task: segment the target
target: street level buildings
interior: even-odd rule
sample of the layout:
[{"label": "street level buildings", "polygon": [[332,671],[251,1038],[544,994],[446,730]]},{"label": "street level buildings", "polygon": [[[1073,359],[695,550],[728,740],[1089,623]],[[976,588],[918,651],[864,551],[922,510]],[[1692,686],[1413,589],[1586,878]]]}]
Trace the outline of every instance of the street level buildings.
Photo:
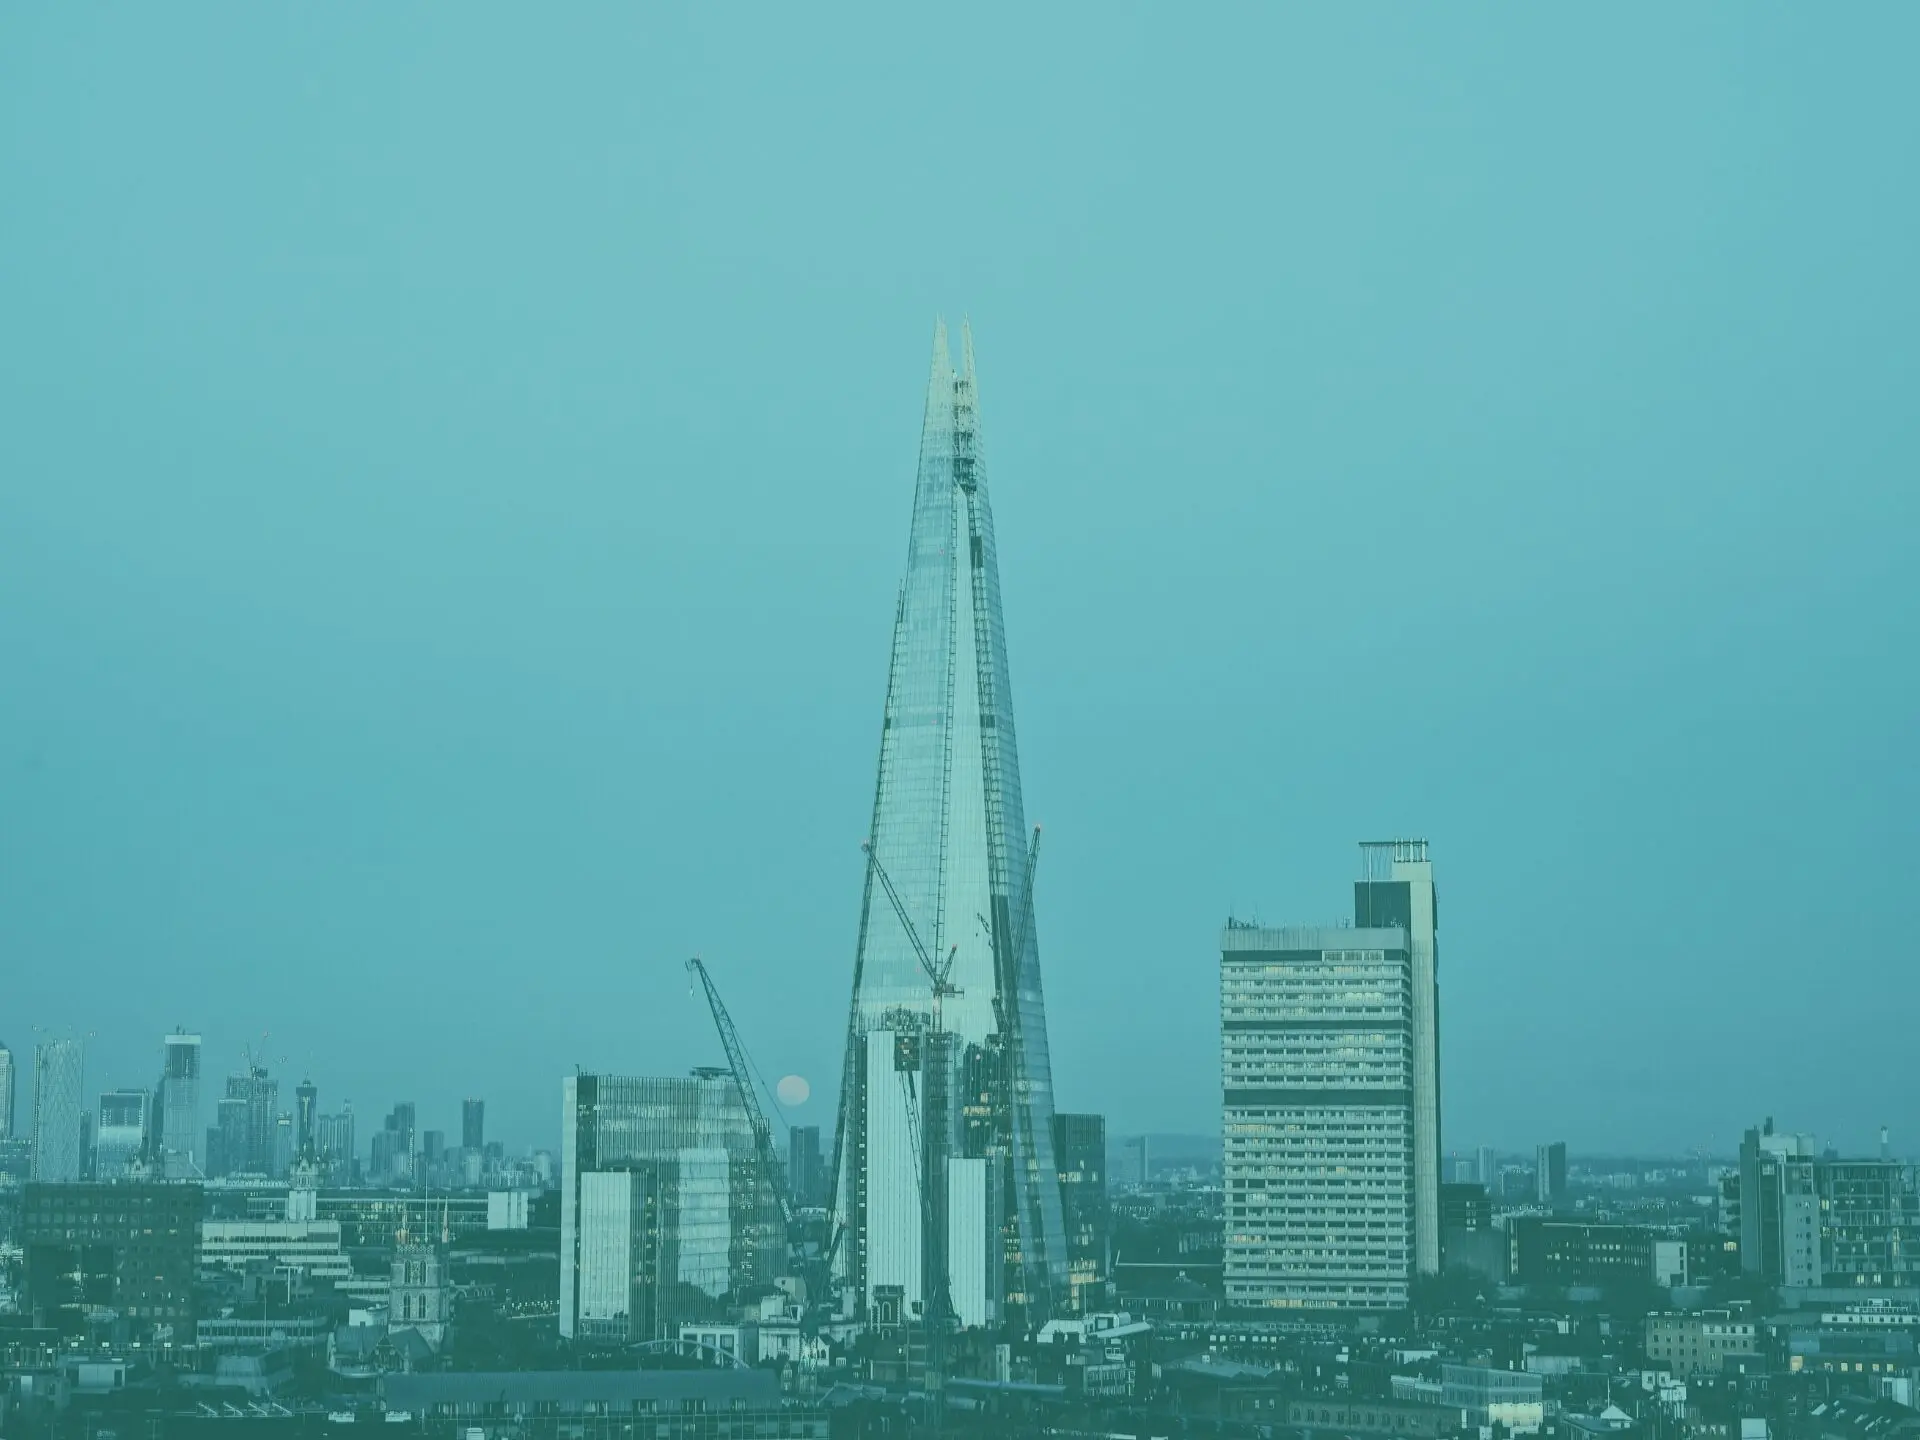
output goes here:
[{"label": "street level buildings", "polygon": [[1070,1303],[1069,1262],[1053,1136],[1053,1092],[1032,891],[1039,838],[1027,831],[971,336],[963,332],[961,366],[954,370],[944,326],[937,328],[921,438],[906,575],[898,595],[859,924],[843,1081],[839,1212],[847,1228],[837,1258],[840,1279],[866,1314],[881,1295],[912,1312],[948,1288],[965,1323],[978,1323],[1005,1304],[1036,1324]]},{"label": "street level buildings", "polygon": [[1646,1319],[1645,1348],[1649,1360],[1682,1376],[1720,1373],[1728,1357],[1753,1354],[1758,1346],[1758,1327],[1750,1315],[1723,1310],[1651,1313]]},{"label": "street level buildings", "polygon": [[1440,1259],[1436,895],[1425,841],[1398,841],[1364,845],[1353,927],[1269,927],[1230,920],[1220,939],[1226,1225],[1225,1284],[1228,1305],[1293,1309],[1384,1309],[1405,1307],[1414,1275],[1437,1273]]}]

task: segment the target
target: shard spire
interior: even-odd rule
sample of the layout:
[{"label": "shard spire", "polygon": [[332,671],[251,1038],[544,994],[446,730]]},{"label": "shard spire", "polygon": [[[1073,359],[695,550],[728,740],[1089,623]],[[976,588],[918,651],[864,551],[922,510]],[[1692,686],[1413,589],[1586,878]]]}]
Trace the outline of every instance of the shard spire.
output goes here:
[{"label": "shard spire", "polygon": [[[1057,1172],[1052,1157],[1052,1090],[1036,932],[1028,890],[1032,875],[1015,734],[994,532],[980,437],[971,327],[962,324],[962,367],[954,372],[944,323],[937,324],[913,504],[907,568],[896,611],[849,1023],[841,1198],[849,1230],[846,1269],[867,1304],[895,1284],[918,1304],[953,1237],[928,1234],[913,1199],[922,1183],[972,1194],[954,1175],[977,1163],[998,1176],[991,1209],[1004,1216],[1004,1269],[988,1283],[1000,1300],[1042,1320],[1065,1289],[1066,1261]],[[965,1105],[913,1118],[949,1092],[976,1098],[972,1119],[960,1118]],[[937,1007],[928,965],[948,967]],[[935,1229],[954,1226],[942,1199]],[[954,1276],[956,1305],[968,1276]]]}]

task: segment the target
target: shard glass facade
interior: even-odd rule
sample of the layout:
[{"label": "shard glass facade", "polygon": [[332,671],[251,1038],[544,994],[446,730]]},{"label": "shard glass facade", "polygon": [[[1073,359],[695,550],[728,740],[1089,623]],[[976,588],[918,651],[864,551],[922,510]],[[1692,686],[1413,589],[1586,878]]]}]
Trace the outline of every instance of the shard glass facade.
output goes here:
[{"label": "shard glass facade", "polygon": [[[922,1233],[921,1176],[942,1196],[945,1159],[989,1159],[1006,1175],[1004,1297],[1032,1318],[1043,1318],[1067,1297],[1066,1254],[1052,1135],[1053,1096],[1031,889],[1037,839],[1026,828],[970,336],[963,333],[961,370],[955,372],[942,326],[936,336],[921,442],[906,575],[898,597],[856,958],[838,1171],[847,1233],[842,1270],[869,1305],[879,1284],[903,1283],[911,1304],[922,1266],[886,1250],[948,1251],[943,1237]],[[926,1045],[874,1042],[884,1035],[907,1039],[936,1031],[949,1039]],[[947,973],[937,1009],[927,962]]]}]

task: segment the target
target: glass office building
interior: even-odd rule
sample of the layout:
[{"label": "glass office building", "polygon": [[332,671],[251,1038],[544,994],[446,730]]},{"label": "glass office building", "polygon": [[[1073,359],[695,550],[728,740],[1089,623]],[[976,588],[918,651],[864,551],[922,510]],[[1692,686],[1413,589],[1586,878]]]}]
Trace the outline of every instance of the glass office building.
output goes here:
[{"label": "glass office building", "polygon": [[42,1042],[36,1047],[33,1110],[31,1175],[35,1181],[70,1182],[81,1179],[83,1166],[84,1056],[82,1044],[78,1039],[58,1039]]},{"label": "glass office building", "polygon": [[571,1076],[564,1081],[560,1331],[569,1338],[612,1344],[671,1337],[682,1322],[725,1319],[728,1303],[770,1287],[784,1259],[784,1231],[774,1194],[760,1166],[754,1127],[727,1071],[701,1070],[688,1077]]},{"label": "glass office building", "polygon": [[[1052,1131],[1053,1095],[1031,888],[1034,854],[1024,815],[992,517],[989,505],[970,335],[963,333],[961,370],[955,373],[943,325],[937,329],[923,425],[906,574],[897,599],[843,1078],[845,1131],[840,1138],[841,1277],[868,1308],[879,1288],[902,1285],[908,1305],[922,1301],[923,1261],[948,1253],[941,1236],[920,1234],[926,1210],[943,1226],[946,1159],[987,1161],[987,1172],[1004,1174],[1004,1232],[991,1284],[1036,1322],[1067,1302],[1067,1257]],[[920,1086],[928,1080],[970,1103],[939,1110],[921,1131],[926,1153],[916,1154],[910,1139]],[[923,954],[951,967],[937,1014]],[[917,1200],[922,1174],[932,1177],[927,1210]],[[952,1038],[935,1046],[916,1042],[936,1030]],[[974,1277],[955,1274],[955,1289],[973,1289]]]}]

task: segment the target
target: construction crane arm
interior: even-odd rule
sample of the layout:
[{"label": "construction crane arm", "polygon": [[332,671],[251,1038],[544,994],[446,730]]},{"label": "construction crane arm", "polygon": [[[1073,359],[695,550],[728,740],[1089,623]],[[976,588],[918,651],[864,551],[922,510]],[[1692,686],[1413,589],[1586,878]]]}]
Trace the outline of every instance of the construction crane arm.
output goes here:
[{"label": "construction crane arm", "polygon": [[783,1220],[790,1234],[796,1228],[797,1209],[785,1175],[773,1150],[770,1127],[753,1091],[750,1063],[736,1029],[711,977],[700,957],[692,957],[687,963],[688,971],[697,976],[702,985],[726,1054],[729,1068],[754,1135],[761,1168],[776,1198]]},{"label": "construction crane arm", "polygon": [[907,911],[902,900],[870,841],[862,844],[872,870],[879,879],[891,906],[905,931],[918,960],[937,992],[944,987],[953,962],[953,957],[950,953],[945,967],[936,966]]}]

